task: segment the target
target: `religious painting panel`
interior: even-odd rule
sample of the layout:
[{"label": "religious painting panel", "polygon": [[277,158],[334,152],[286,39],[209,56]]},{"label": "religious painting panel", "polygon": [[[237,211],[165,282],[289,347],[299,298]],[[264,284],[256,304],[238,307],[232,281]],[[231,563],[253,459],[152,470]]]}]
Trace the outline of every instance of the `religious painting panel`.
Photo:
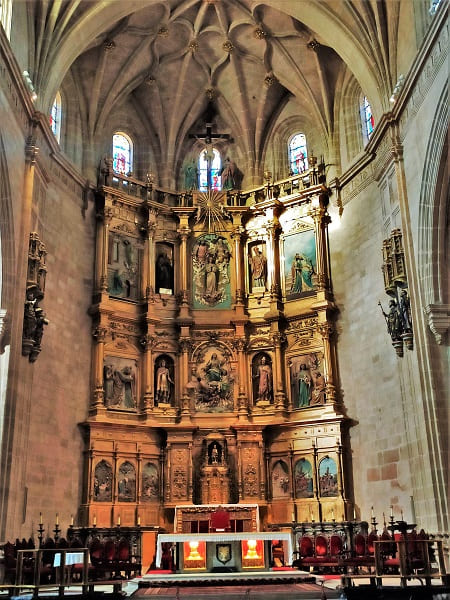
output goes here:
[{"label": "religious painting panel", "polygon": [[233,389],[234,380],[231,369],[230,357],[223,347],[218,345],[210,345],[199,352],[196,357],[196,361],[197,365],[196,369],[195,398],[195,410],[203,412],[224,412],[233,411],[234,406]]},{"label": "religious painting panel", "polygon": [[104,400],[105,406],[109,409],[117,409],[131,411],[136,411],[137,407],[137,360],[129,358],[123,358],[115,356],[106,356],[104,359],[103,376],[104,392]]},{"label": "religious painting panel", "polygon": [[270,355],[265,352],[259,352],[252,358],[252,382],[254,403],[263,402],[269,402],[269,403],[273,401],[273,384],[272,361]]},{"label": "religious painting panel", "polygon": [[174,361],[169,355],[164,354],[157,357],[155,361],[154,374],[155,406],[157,406],[162,403],[165,404],[173,404],[175,380],[174,372],[175,372]]},{"label": "religious painting panel", "polygon": [[287,463],[282,460],[277,460],[274,464],[272,468],[271,478],[272,482],[272,498],[290,498],[290,484],[289,469]]},{"label": "religious painting panel", "polygon": [[294,472],[294,478],[295,498],[312,498],[314,494],[313,491],[313,473],[312,466],[309,460],[302,458],[295,463]]},{"label": "religious painting panel", "polygon": [[242,563],[242,568],[264,568],[264,545],[262,540],[250,539],[241,541]]},{"label": "religious painting panel", "polygon": [[148,461],[143,467],[142,478],[142,501],[145,502],[159,501],[159,476],[158,469],[156,465]]},{"label": "religious painting panel", "polygon": [[293,409],[299,409],[326,404],[326,383],[324,375],[323,353],[317,352],[298,356],[291,357],[288,362],[290,377],[290,390]]},{"label": "religious painting panel", "polygon": [[336,497],[338,494],[338,489],[337,468],[335,460],[327,456],[321,460],[319,464],[319,493],[321,497]]},{"label": "religious painting panel", "polygon": [[117,481],[118,479],[118,502],[136,502],[136,471],[134,465],[128,461],[124,461],[119,467]]},{"label": "religious painting panel", "polygon": [[283,252],[284,256],[284,273],[285,295],[288,300],[312,294],[317,288],[316,242],[314,230],[311,229],[288,235],[284,238]]},{"label": "religious painting panel", "polygon": [[249,279],[249,291],[253,293],[266,291],[267,273],[267,264],[266,243],[264,242],[258,241],[253,243],[249,244],[248,249]]},{"label": "religious painting panel", "polygon": [[197,239],[193,247],[192,255],[193,283],[193,309],[206,309],[211,308],[226,309],[231,307],[230,261],[231,253],[230,247],[225,237],[214,234],[205,234]]},{"label": "religious painting panel", "polygon": [[108,242],[108,292],[111,297],[120,298],[131,300],[137,300],[139,296],[140,266],[140,244],[135,238],[121,235],[115,232],[110,232]]},{"label": "religious painting panel", "polygon": [[102,459],[95,467],[93,485],[93,500],[97,502],[112,502],[112,482],[113,478],[112,471],[112,467],[110,463]]},{"label": "religious painting panel", "polygon": [[192,541],[183,542],[184,569],[206,569],[206,541],[200,541],[194,540]]},{"label": "religious painting panel", "polygon": [[174,293],[174,254],[173,245],[166,243],[157,243],[156,246],[155,281],[155,292],[157,293],[171,295]]}]

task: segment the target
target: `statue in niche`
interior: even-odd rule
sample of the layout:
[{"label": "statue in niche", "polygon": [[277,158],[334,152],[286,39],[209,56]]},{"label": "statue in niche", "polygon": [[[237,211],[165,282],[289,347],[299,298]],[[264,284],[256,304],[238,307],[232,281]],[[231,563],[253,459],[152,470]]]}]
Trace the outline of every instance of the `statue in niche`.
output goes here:
[{"label": "statue in niche", "polygon": [[192,254],[193,258],[193,280],[194,308],[198,308],[213,307],[219,305],[224,308],[230,306],[231,298],[230,288],[229,267],[231,252],[227,241],[223,236],[219,236],[215,234],[206,234],[199,239],[194,246]]},{"label": "statue in niche", "polygon": [[103,370],[103,382],[105,403],[108,408],[117,408],[129,410],[134,410],[137,404],[136,400],[137,396],[136,387],[136,377],[135,368],[131,365],[127,359],[122,359],[115,357],[105,357],[105,362]]},{"label": "statue in niche", "polygon": [[210,446],[208,450],[208,464],[211,465],[217,465],[222,464],[222,449],[220,445],[216,442],[213,442]]},{"label": "statue in niche", "polygon": [[173,294],[173,265],[172,254],[173,256],[172,248],[168,245],[159,245],[157,248],[157,255],[155,273],[156,292],[164,294]]},{"label": "statue in niche", "polygon": [[[158,360],[155,376],[155,400],[157,404],[162,403],[170,403],[171,397],[171,391],[174,384],[169,367],[169,364],[165,358],[163,358]],[[171,365],[173,369],[173,365]]]},{"label": "statue in niche", "polygon": [[266,273],[267,261],[265,256],[259,246],[253,246],[253,254],[249,258],[252,280],[252,290],[255,288],[265,288],[266,282]]},{"label": "statue in niche", "polygon": [[229,363],[227,359],[219,349],[215,349],[203,358],[199,357],[199,364],[196,370],[196,379],[194,383],[195,403],[196,410],[207,412],[223,412],[233,410],[233,380]]},{"label": "statue in niche", "polygon": [[256,402],[263,401],[271,402],[273,394],[273,381],[271,363],[270,359],[264,354],[256,356],[253,362],[254,366],[254,372],[253,377],[256,381],[256,385],[254,387]]}]

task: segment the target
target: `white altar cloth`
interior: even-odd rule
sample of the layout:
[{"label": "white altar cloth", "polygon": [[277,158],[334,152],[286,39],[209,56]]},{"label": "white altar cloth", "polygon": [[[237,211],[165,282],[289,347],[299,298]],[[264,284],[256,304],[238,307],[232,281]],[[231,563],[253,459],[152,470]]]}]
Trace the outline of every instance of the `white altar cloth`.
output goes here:
[{"label": "white altar cloth", "polygon": [[160,566],[162,554],[162,543],[173,543],[194,541],[217,542],[226,542],[252,540],[279,540],[287,543],[287,556],[288,564],[292,564],[293,558],[293,545],[292,534],[286,531],[284,532],[241,532],[237,533],[227,532],[220,533],[188,534],[159,534],[157,540],[157,545],[156,564]]}]

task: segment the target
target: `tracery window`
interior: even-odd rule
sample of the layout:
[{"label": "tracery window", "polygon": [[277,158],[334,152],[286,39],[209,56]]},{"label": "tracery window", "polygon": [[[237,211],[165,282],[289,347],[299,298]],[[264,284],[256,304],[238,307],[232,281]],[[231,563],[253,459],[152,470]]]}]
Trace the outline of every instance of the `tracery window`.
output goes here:
[{"label": "tracery window", "polygon": [[58,91],[55,97],[52,107],[50,117],[50,124],[52,131],[56,138],[59,144],[60,140],[61,129],[62,107],[61,93]]},{"label": "tracery window", "polygon": [[365,144],[368,142],[374,130],[375,125],[373,116],[371,106],[366,96],[364,96],[362,101],[361,110],[361,115],[363,131],[363,136]]},{"label": "tracery window", "polygon": [[5,31],[7,37],[10,39],[11,28],[12,12],[12,0],[0,0],[0,21],[2,24]]},{"label": "tracery window", "polygon": [[116,132],[113,136],[113,170],[118,173],[126,175],[132,172],[133,151],[133,144],[130,137],[126,134],[122,132]]},{"label": "tracery window", "polygon": [[199,187],[200,191],[208,191],[208,183],[210,183],[210,189],[219,191],[222,189],[221,174],[222,163],[220,154],[217,149],[213,148],[212,151],[212,157],[208,155],[208,150],[202,150],[199,156],[198,162],[199,180]]},{"label": "tracery window", "polygon": [[302,133],[297,133],[290,139],[288,147],[290,172],[293,174],[300,174],[308,169],[308,158],[306,136]]}]

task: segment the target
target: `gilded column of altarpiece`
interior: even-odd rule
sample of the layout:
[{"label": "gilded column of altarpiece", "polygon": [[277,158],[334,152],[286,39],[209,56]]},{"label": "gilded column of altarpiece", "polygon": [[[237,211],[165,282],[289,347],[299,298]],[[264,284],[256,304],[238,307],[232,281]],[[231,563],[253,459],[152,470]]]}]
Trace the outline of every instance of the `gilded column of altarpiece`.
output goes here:
[{"label": "gilded column of altarpiece", "polygon": [[258,503],[263,522],[280,523],[295,520],[339,519],[349,511],[343,465],[345,422],[338,392],[330,269],[328,259],[327,194],[321,185],[285,195],[265,189],[244,205],[224,193],[195,193],[191,196],[159,193],[156,197],[143,183],[141,193],[131,195],[126,188],[100,187],[97,194],[96,280],[91,311],[93,322],[92,386],[89,415],[85,425],[87,443],[85,495],[81,514],[88,525],[95,518],[100,525],[141,523],[171,527],[174,506],[184,504]]}]

